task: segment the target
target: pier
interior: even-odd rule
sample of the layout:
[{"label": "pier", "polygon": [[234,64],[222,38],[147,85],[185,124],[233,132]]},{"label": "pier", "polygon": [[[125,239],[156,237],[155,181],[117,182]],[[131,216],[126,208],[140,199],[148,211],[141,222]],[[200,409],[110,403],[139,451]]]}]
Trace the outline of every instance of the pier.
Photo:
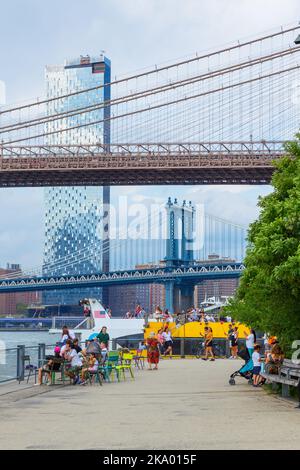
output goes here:
[{"label": "pier", "polygon": [[86,386],[17,386],[15,382],[0,386],[0,449],[207,449],[298,449],[300,437],[300,415],[293,400],[284,400],[261,389],[255,389],[240,377],[232,388],[228,383],[229,375],[241,366],[241,361],[222,359],[210,362],[193,359],[167,359],[160,362],[158,371],[139,370],[135,372],[135,380],[109,384]]}]

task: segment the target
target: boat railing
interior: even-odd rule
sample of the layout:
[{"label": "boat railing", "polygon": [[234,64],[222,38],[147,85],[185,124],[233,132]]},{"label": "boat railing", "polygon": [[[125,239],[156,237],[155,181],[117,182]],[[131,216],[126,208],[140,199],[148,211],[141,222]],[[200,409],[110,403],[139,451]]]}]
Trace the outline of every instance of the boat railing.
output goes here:
[{"label": "boat railing", "polygon": [[84,318],[78,325],[74,327],[74,331],[76,329],[92,329],[95,325],[95,323],[92,317],[89,316],[89,317]]},{"label": "boat railing", "polygon": [[93,328],[94,324],[94,321],[92,317],[74,317],[68,316],[64,317],[58,316],[52,318],[52,328],[53,330],[62,329],[62,327],[66,325],[68,328],[77,329],[89,329]]}]

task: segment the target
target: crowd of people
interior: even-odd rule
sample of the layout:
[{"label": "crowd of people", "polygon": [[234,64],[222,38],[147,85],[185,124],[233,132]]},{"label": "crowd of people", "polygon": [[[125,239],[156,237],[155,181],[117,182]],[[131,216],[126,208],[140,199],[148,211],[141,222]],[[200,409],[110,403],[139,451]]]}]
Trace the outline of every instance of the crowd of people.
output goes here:
[{"label": "crowd of people", "polygon": [[[71,378],[74,385],[79,384],[83,385],[87,383],[88,375],[96,372],[100,365],[104,365],[108,356],[109,342],[110,338],[106,327],[104,326],[99,333],[93,333],[82,349],[73,331],[64,325],[60,340],[56,345],[52,356],[48,358],[48,362],[38,370],[38,384],[42,385],[44,374],[48,379],[48,383],[51,384],[51,373],[60,369],[60,359],[65,363],[65,375]],[[270,373],[277,374],[283,361],[284,356],[276,338],[264,334],[264,358],[261,353],[261,346],[257,343],[256,332],[252,329],[248,332],[243,332],[249,359],[252,363],[253,384],[256,388],[266,381],[261,375],[262,363],[268,368]],[[147,349],[148,370],[157,370],[161,356],[172,358],[173,352],[173,341],[170,323],[173,319],[167,309],[163,312],[159,309],[158,313],[163,316],[163,326],[156,332],[151,332],[141,347]],[[198,332],[204,340],[204,353],[203,360],[215,361],[213,329],[206,324],[204,328],[204,333]],[[239,328],[233,323],[229,323],[227,337],[230,349],[230,359],[237,359],[239,354]],[[193,319],[199,313],[192,311],[188,313]],[[174,328],[179,327],[177,322]]]},{"label": "crowd of people", "polygon": [[[262,346],[257,343],[257,338],[254,329],[250,329],[250,331],[244,331],[242,335],[245,342],[247,354],[247,361],[252,361],[251,364],[253,379],[253,386],[257,387],[263,384],[266,380],[261,376],[262,364],[266,365],[269,369],[271,373],[277,374],[284,358],[283,352],[275,337],[264,336],[264,357],[261,353]],[[172,357],[173,347],[173,341],[170,327],[168,322],[165,322],[163,327],[157,333],[151,332],[146,342],[148,352],[147,353],[149,368],[151,371],[153,364],[155,371],[158,367],[159,360],[161,356],[168,356]],[[215,361],[213,328],[207,325],[204,328],[204,333],[199,332],[200,336],[204,339],[204,354],[201,360],[208,361],[206,360]],[[230,352],[230,359],[237,359],[239,354],[239,329],[234,323],[230,323],[228,327],[227,338],[229,342]],[[166,318],[169,318],[167,314]]]},{"label": "crowd of people", "polygon": [[51,373],[60,370],[62,360],[65,364],[65,369],[64,373],[73,381],[73,385],[86,385],[88,374],[94,374],[98,369],[100,364],[105,365],[108,355],[109,339],[109,335],[105,326],[101,330],[98,334],[92,334],[86,343],[84,348],[81,347],[78,340],[73,332],[65,325],[62,330],[60,341],[56,343],[53,355],[49,357],[46,364],[39,368],[38,373],[38,385],[42,385],[44,375],[47,376],[49,386],[51,383]]},{"label": "crowd of people", "polygon": [[254,345],[254,350],[252,354],[253,368],[253,385],[257,387],[264,384],[266,380],[261,374],[262,368],[262,364],[264,364],[264,368],[268,371],[268,373],[277,375],[282,364],[284,359],[284,354],[282,349],[280,346],[276,337],[268,337],[268,335],[265,335],[264,346],[265,347],[264,358],[261,354],[261,346],[257,344]]},{"label": "crowd of people", "polygon": [[133,318],[137,318],[141,319],[145,318],[147,314],[144,308],[139,304],[138,304],[133,311],[128,310],[125,314],[124,318],[128,319]]},{"label": "crowd of people", "polygon": [[[150,320],[151,318],[163,321],[165,323],[174,321],[177,324],[182,324],[190,322],[200,322],[204,323],[215,322],[219,321],[222,323],[229,323],[233,321],[230,315],[223,315],[222,311],[215,313],[213,311],[205,311],[203,307],[199,308],[193,307],[188,308],[187,310],[171,314],[168,309],[163,309],[159,306],[157,306],[152,314],[149,315]],[[148,316],[146,311],[139,303],[133,310],[129,310],[124,314],[124,318],[129,319],[137,318],[142,319]]]},{"label": "crowd of people", "polygon": [[205,311],[203,307],[199,308],[193,307],[189,308],[185,311],[178,312],[173,315],[171,315],[167,309],[163,311],[158,305],[155,310],[153,317],[161,320],[165,322],[169,322],[173,321],[177,324],[183,324],[191,322],[196,322],[207,323],[211,322],[213,323],[219,321],[222,323],[231,322],[232,318],[228,315],[224,316],[221,312],[217,314],[212,311]]},{"label": "crowd of people", "polygon": [[[253,386],[256,387],[263,385],[266,380],[262,375],[262,369],[266,368],[270,374],[278,374],[284,359],[284,353],[280,346],[276,337],[265,334],[263,338],[264,342],[264,354],[261,353],[262,349],[261,345],[257,343],[256,333],[252,328],[249,333],[243,332],[246,339],[246,347],[248,354],[248,359],[252,368],[252,376]],[[236,328],[233,328],[229,336],[231,340],[232,359],[236,357],[238,353],[238,346],[237,342],[238,336]]]}]

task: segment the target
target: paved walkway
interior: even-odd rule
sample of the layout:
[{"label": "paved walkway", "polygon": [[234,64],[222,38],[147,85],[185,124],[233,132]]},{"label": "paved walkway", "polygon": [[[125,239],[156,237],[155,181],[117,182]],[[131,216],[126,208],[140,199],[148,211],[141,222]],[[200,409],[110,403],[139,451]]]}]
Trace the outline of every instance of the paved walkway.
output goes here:
[{"label": "paved walkway", "polygon": [[241,377],[233,388],[228,385],[229,374],[239,367],[240,361],[218,360],[214,363],[191,359],[162,361],[158,371],[141,371],[136,373],[136,380],[119,383],[79,387],[36,387],[4,395],[0,386],[0,449],[208,449],[300,449],[300,411],[295,409],[295,404],[269,395],[261,389],[253,389]]}]

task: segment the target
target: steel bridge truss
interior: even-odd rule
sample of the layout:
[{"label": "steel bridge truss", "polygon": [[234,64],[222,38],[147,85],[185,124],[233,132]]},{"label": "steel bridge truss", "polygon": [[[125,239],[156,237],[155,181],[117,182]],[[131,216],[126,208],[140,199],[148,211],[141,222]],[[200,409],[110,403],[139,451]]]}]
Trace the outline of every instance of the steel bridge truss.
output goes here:
[{"label": "steel bridge truss", "polygon": [[130,185],[177,184],[269,184],[273,171],[272,161],[281,158],[284,154],[284,141],[262,141],[189,143],[102,144],[92,145],[52,145],[18,146],[0,145],[0,187],[33,186]]},{"label": "steel bridge truss", "polygon": [[203,280],[212,279],[222,279],[239,277],[245,268],[242,263],[225,263],[209,265],[207,264],[197,266],[181,268],[154,268],[142,270],[132,270],[93,274],[60,276],[28,277],[13,279],[0,279],[0,293],[16,292],[21,291],[36,291],[56,289],[65,289],[83,287],[99,287],[113,285],[135,284],[148,283],[164,283],[169,281],[173,281],[179,283],[187,281],[195,284]]}]

